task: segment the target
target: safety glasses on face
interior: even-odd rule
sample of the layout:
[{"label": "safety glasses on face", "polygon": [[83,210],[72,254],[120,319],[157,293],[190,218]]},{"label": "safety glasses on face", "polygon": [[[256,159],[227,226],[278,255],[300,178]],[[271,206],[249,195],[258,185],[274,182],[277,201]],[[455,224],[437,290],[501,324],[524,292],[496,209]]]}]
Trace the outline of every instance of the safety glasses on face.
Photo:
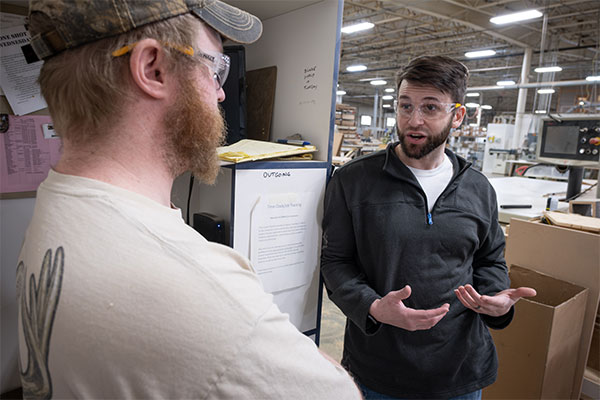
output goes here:
[{"label": "safety glasses on face", "polygon": [[423,119],[430,120],[442,118],[447,114],[462,106],[460,103],[444,103],[433,101],[427,101],[422,103],[415,107],[414,105],[409,102],[399,100],[397,111],[399,117],[406,118],[410,118],[415,110],[418,112]]},{"label": "safety glasses on face", "polygon": [[[216,51],[204,51],[195,49],[191,46],[184,46],[162,42],[162,44],[191,57],[197,61],[208,67],[213,74],[213,78],[216,84],[217,90],[221,89],[227,78],[230,67],[230,59],[228,56]],[[128,45],[116,50],[111,53],[113,57],[118,57],[126,54],[133,49],[138,42]]]}]

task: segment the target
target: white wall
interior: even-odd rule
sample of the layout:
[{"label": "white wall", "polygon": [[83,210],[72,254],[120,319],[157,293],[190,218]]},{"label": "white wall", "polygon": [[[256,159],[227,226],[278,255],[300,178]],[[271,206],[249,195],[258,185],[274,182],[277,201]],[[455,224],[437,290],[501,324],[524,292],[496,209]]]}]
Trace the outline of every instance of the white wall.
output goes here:
[{"label": "white wall", "polygon": [[319,151],[315,155],[315,160],[326,161],[330,138],[331,124],[331,110],[334,99],[334,69],[338,56],[335,51],[336,46],[338,5],[343,6],[336,0],[325,0],[313,5],[263,21],[263,35],[259,41],[246,47],[246,69],[251,70],[277,65],[277,81],[271,133],[271,141],[299,133],[307,140],[316,145]]}]

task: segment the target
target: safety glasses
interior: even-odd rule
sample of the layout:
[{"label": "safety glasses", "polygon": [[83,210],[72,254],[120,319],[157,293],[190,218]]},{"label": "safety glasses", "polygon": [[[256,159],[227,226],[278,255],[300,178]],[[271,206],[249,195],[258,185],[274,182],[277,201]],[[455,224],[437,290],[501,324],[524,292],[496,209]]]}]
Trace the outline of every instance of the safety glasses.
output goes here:
[{"label": "safety glasses", "polygon": [[430,120],[444,117],[445,115],[462,106],[460,103],[444,103],[432,101],[428,101],[415,106],[409,102],[399,101],[397,110],[398,116],[405,118],[410,118],[416,110],[424,120],[425,119]]},{"label": "safety glasses", "polygon": [[[214,51],[204,51],[195,49],[191,46],[184,46],[162,42],[164,46],[169,47],[186,55],[208,67],[213,74],[213,78],[217,86],[217,90],[221,89],[227,78],[230,67],[230,59],[227,55]],[[111,55],[115,57],[123,56],[133,49],[138,42],[136,42],[122,47],[112,52]]]}]

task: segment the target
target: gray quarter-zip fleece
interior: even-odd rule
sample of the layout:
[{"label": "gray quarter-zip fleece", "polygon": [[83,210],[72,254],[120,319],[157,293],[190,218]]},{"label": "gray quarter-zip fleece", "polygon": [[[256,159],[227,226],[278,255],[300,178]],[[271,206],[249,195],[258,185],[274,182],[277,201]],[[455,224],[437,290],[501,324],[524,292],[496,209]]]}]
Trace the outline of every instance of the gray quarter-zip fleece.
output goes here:
[{"label": "gray quarter-zip fleece", "polygon": [[[470,283],[481,294],[492,295],[510,286],[503,253],[505,240],[497,218],[497,205],[495,192],[485,176],[470,167],[468,162],[446,149],[453,166],[453,177],[428,214],[425,194],[412,172],[400,161],[394,150],[396,143],[379,152],[354,160],[336,171],[327,188],[325,199],[321,269],[329,296],[348,318],[346,329],[342,364],[362,383],[378,392],[401,398],[448,398],[475,391],[495,382],[497,372],[497,355],[488,327],[500,329],[508,325],[512,319],[514,307],[506,315],[496,318],[478,314],[463,306],[453,292],[456,287]],[[448,302],[451,308],[444,318],[431,329],[413,332],[383,324],[376,325],[368,319],[369,306],[377,299],[392,291],[400,289],[409,284],[413,294],[403,302],[408,307],[418,309],[434,309]]]}]

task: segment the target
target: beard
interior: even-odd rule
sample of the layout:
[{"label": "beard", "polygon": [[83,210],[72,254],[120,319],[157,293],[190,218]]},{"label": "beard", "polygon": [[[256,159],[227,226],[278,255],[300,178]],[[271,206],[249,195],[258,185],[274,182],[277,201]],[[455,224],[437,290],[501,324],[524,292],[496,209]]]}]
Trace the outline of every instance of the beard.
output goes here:
[{"label": "beard", "polygon": [[175,177],[188,170],[192,172],[195,177],[208,184],[214,184],[219,171],[219,165],[216,149],[224,143],[226,132],[224,118],[219,108],[212,108],[202,98],[199,91],[196,87],[196,83],[183,77],[179,82],[180,88],[177,99],[174,104],[170,106],[165,115],[164,124],[167,135],[164,157],[171,174]]},{"label": "beard", "polygon": [[406,134],[403,132],[399,132],[399,139],[401,148],[404,154],[410,158],[416,159],[420,159],[424,157],[440,146],[444,144],[450,133],[452,126],[452,118],[445,127],[441,131],[436,134],[428,135],[425,142],[418,145],[407,143],[406,138]]}]

